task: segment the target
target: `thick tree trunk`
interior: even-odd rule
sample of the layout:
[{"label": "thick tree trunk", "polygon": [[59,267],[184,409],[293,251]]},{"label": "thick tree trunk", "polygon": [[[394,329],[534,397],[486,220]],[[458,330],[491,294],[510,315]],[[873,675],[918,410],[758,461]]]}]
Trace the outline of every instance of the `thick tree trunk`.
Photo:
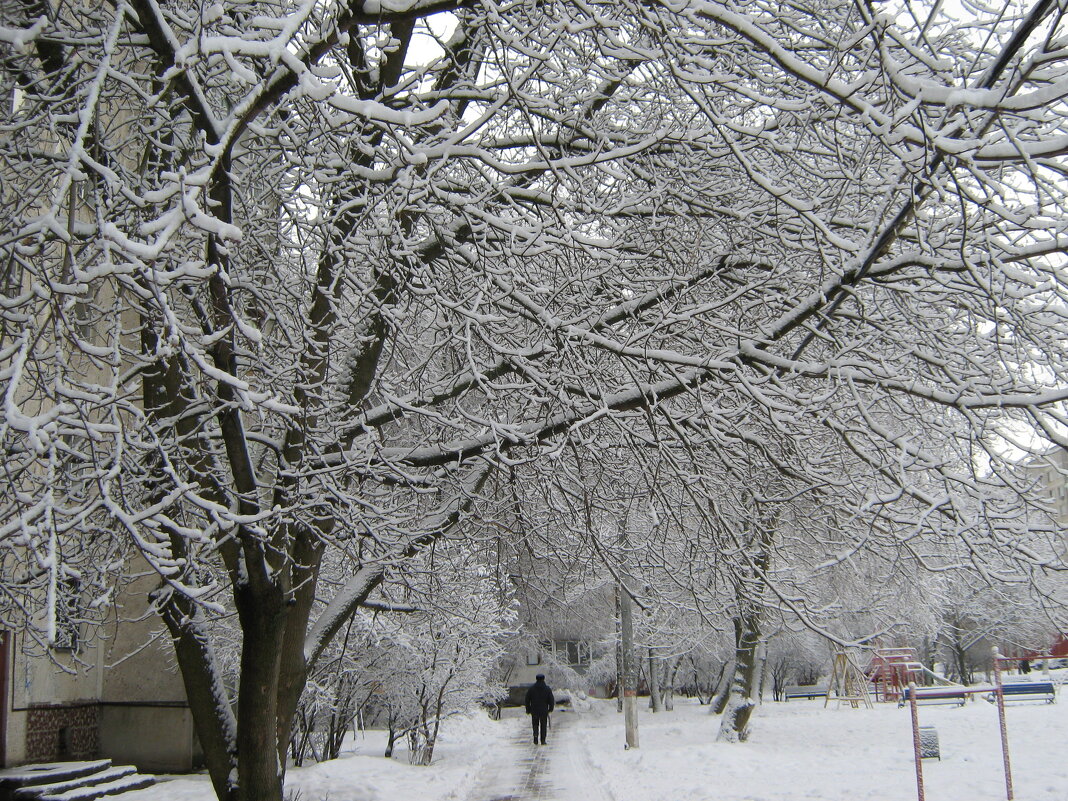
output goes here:
[{"label": "thick tree trunk", "polygon": [[385,759],[392,758],[397,738],[398,732],[395,723],[391,720],[388,727],[388,736],[386,748],[384,754]]},{"label": "thick tree trunk", "polygon": [[767,642],[762,640],[758,646],[757,669],[756,679],[754,681],[754,700],[758,705],[762,704],[767,673],[767,665],[768,655]]},{"label": "thick tree trunk", "polygon": [[735,669],[732,678],[725,711],[723,715],[717,740],[721,742],[739,742],[747,739],[749,721],[756,704],[753,697],[758,663],[757,653],[761,639],[759,613],[755,610],[749,610],[735,618],[736,642]]},{"label": "thick tree trunk", "polygon": [[967,651],[958,638],[953,643],[952,649],[957,668],[958,676],[961,683],[967,686],[972,683],[971,671],[970,671],[967,658]]},{"label": "thick tree trunk", "polygon": [[282,647],[285,636],[287,607],[281,590],[275,587],[253,589],[247,586],[238,588],[237,603],[243,634],[237,720],[238,788],[237,801],[281,801],[284,776],[277,739],[279,683]]},{"label": "thick tree trunk", "polygon": [[680,656],[671,661],[666,667],[666,675],[667,679],[664,696],[664,706],[666,711],[673,711],[673,702],[677,677],[682,661],[682,657]]},{"label": "thick tree trunk", "polygon": [[195,730],[203,751],[205,762],[216,796],[221,801],[233,801],[236,797],[233,779],[237,764],[236,724],[228,697],[222,685],[209,638],[198,626],[198,611],[191,602],[182,603],[182,599],[173,598],[161,607],[161,615],[171,635]]},{"label": "thick tree trunk", "polygon": [[750,565],[737,577],[736,588],[737,610],[734,617],[735,639],[735,664],[728,697],[717,740],[723,742],[746,741],[749,731],[749,722],[756,704],[754,697],[758,670],[758,654],[762,641],[760,597],[764,590],[765,575],[770,561],[770,552],[774,534],[775,517],[757,502],[752,529],[745,539],[752,550]]},{"label": "thick tree trunk", "polygon": [[307,678],[307,668],[305,649],[305,640],[315,596],[317,581],[323,550],[320,540],[307,530],[296,536],[293,551],[293,580],[292,603],[287,613],[283,644],[280,655],[280,669],[277,696],[277,716],[275,724],[278,750],[283,774],[285,770],[285,752],[292,735],[292,725]]}]

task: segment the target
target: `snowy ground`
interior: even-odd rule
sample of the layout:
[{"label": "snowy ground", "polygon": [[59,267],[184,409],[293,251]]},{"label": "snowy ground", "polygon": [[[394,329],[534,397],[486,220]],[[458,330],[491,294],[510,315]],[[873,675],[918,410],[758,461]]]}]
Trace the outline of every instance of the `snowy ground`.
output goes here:
[{"label": "snowy ground", "polygon": [[[386,741],[385,732],[373,731],[357,734],[346,746],[341,758],[318,765],[290,769],[285,792],[288,801],[467,801],[473,789],[487,772],[495,771],[494,761],[500,757],[500,739],[508,737],[507,723],[493,722],[482,712],[464,718],[447,721],[435,750],[434,764],[428,768],[408,764],[408,750],[398,742],[393,759],[383,758]],[[153,787],[122,795],[122,801],[216,801],[207,775],[169,777]],[[501,779],[506,782],[512,776],[505,770]]]},{"label": "snowy ground", "polygon": [[[756,712],[750,741],[737,745],[714,743],[718,722],[696,703],[681,700],[674,712],[654,714],[641,710],[639,750],[624,751],[622,721],[613,702],[594,702],[589,711],[555,713],[549,746],[542,750],[527,743],[526,717],[514,713],[495,723],[480,715],[450,723],[439,744],[434,766],[410,767],[403,749],[390,761],[381,756],[384,739],[376,731],[357,737],[341,760],[290,772],[287,794],[296,801],[486,801],[503,798],[568,801],[854,801],[916,798],[908,709],[878,704],[874,710],[824,707],[822,701],[767,702]],[[921,706],[921,724],[937,727],[943,759],[923,761],[929,801],[991,801],[1005,797],[996,707],[979,699],[963,707]],[[1015,703],[1007,707],[1015,796],[1019,801],[1068,801],[1068,761],[1063,756],[1068,737],[1068,697],[1055,704]],[[210,785],[203,777],[181,778],[123,796],[124,801],[213,801]]]},{"label": "snowy ground", "polygon": [[[613,799],[749,801],[844,801],[916,798],[909,710],[878,704],[874,710],[824,707],[822,701],[799,701],[786,704],[766,703],[757,713],[749,742],[740,745],[714,744],[718,721],[691,704],[676,707],[675,714],[641,716],[640,750],[628,753],[612,746],[620,740],[614,715],[598,715],[580,732]],[[923,761],[926,796],[930,801],[981,801],[1005,798],[996,706],[980,700],[962,707],[921,706],[920,723],[937,727],[943,759]],[[1066,801],[1068,797],[1068,762],[1063,755],[1068,736],[1068,706],[1019,704],[1007,708],[1015,794],[1020,801]]]}]

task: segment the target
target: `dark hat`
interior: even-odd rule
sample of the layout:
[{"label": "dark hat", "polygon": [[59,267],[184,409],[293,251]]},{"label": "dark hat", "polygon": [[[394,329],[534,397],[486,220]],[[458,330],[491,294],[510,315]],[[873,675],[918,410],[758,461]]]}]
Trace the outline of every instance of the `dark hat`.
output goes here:
[{"label": "dark hat", "polygon": [[538,681],[542,681],[546,678],[544,674],[537,674],[536,676],[536,680]]}]

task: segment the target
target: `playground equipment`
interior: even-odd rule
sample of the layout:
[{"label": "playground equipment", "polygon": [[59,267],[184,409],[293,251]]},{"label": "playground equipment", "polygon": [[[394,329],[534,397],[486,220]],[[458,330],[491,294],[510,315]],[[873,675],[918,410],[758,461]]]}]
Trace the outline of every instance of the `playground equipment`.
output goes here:
[{"label": "playground equipment", "polygon": [[1004,702],[1004,693],[1001,673],[1002,669],[1002,662],[1006,660],[1001,655],[996,645],[992,650],[993,663],[995,679],[995,698],[998,710],[1000,734],[1003,754],[1003,766],[1007,801],[1013,801],[1014,795],[1012,780],[1007,729]]},{"label": "playground equipment", "polygon": [[907,647],[897,647],[895,648],[878,648],[874,650],[867,673],[870,679],[875,685],[876,700],[882,702],[898,702],[904,699],[904,692],[911,682],[919,683],[926,669],[917,659],[914,649]]},{"label": "playground equipment", "polygon": [[[909,683],[931,684],[960,691],[963,687],[930,670],[918,661],[914,649],[907,647],[875,648],[866,673],[875,685],[876,701],[905,703]],[[920,697],[942,697],[936,692],[924,693],[921,688]]]},{"label": "playground equipment", "polygon": [[872,708],[872,704],[868,690],[868,678],[858,664],[853,653],[845,649],[836,649],[831,674],[828,685],[825,708],[833,696],[840,702],[848,702],[854,708],[858,708],[862,702],[866,708]]}]

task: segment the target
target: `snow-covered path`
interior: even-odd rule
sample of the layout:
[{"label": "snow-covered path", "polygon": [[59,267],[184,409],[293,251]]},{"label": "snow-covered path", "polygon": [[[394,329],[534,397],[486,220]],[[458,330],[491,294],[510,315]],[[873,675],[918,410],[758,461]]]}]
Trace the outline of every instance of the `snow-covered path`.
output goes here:
[{"label": "snow-covered path", "polygon": [[557,711],[552,717],[547,745],[535,745],[531,740],[529,718],[523,717],[508,721],[509,737],[497,756],[488,763],[482,778],[472,789],[468,801],[568,801],[572,799],[585,799],[589,801],[611,801],[589,795],[583,778],[574,725],[575,713]]},{"label": "snow-covered path", "polygon": [[[599,768],[595,767],[590,751],[589,740],[584,722],[580,717],[573,726],[564,727],[565,735],[563,739],[564,751],[556,755],[548,773],[555,786],[560,788],[559,801],[619,801],[609,791]],[[569,716],[568,723],[575,719]]]},{"label": "snow-covered path", "polygon": [[570,711],[553,713],[547,746],[533,745],[528,720],[524,717],[509,721],[510,736],[499,757],[486,766],[483,776],[472,789],[467,801],[616,801],[604,791],[591,762],[586,739],[582,735],[582,726],[575,713]]}]

